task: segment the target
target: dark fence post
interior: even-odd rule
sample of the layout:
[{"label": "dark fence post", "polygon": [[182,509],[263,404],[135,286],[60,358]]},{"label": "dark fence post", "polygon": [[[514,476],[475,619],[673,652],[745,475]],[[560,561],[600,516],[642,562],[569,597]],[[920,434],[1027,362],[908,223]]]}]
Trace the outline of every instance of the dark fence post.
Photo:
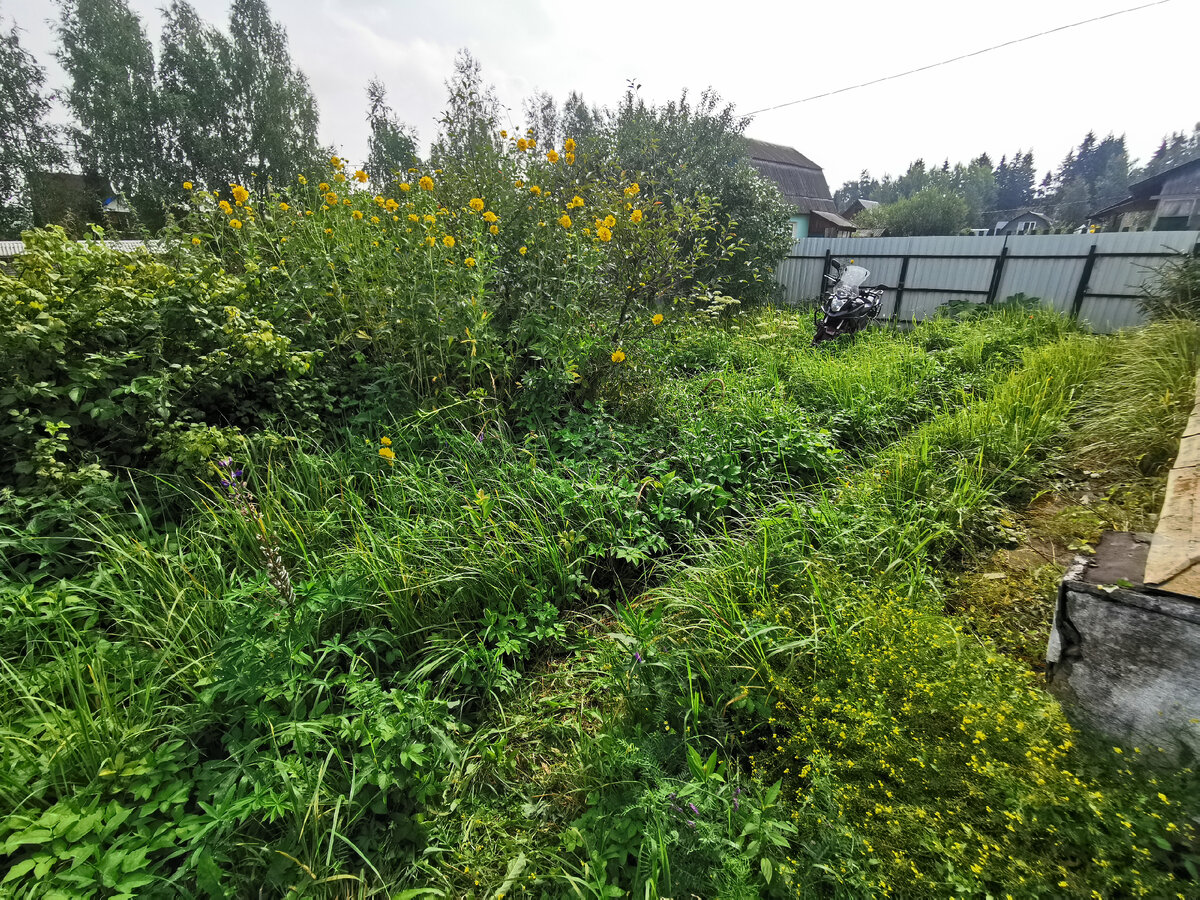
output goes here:
[{"label": "dark fence post", "polygon": [[823,295],[827,285],[826,277],[829,273],[831,266],[832,253],[831,249],[826,249],[818,292],[818,302]]},{"label": "dark fence post", "polygon": [[1008,254],[1008,248],[1006,243],[1001,249],[995,263],[985,302],[990,305],[994,303],[998,292],[1006,259]]},{"label": "dark fence post", "polygon": [[1093,243],[1085,260],[1073,299],[1070,314],[1072,319],[1078,318],[1086,293],[1097,256],[1098,245]]},{"label": "dark fence post", "polygon": [[902,260],[902,264],[896,291],[896,295],[892,317],[893,324],[899,321],[899,316],[909,265],[910,257],[906,254]]}]

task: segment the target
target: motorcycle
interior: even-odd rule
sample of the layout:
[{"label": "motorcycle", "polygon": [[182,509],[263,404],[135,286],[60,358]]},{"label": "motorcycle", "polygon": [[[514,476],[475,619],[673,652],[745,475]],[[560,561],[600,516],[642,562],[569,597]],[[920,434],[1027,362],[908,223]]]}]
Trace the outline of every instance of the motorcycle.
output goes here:
[{"label": "motorcycle", "polygon": [[860,287],[869,275],[869,271],[861,266],[846,265],[832,258],[833,273],[824,275],[827,286],[815,315],[816,332],[812,342],[813,347],[846,334],[852,335],[862,330],[879,315],[885,286]]}]

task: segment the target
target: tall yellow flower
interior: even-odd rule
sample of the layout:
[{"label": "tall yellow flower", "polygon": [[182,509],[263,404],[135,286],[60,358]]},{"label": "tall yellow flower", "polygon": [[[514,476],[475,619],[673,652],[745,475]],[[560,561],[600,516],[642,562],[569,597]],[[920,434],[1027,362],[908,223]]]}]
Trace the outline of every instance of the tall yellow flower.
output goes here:
[{"label": "tall yellow flower", "polygon": [[469,268],[473,268],[476,264],[476,260],[472,257],[467,257],[464,261],[464,265]]},{"label": "tall yellow flower", "polygon": [[469,208],[478,213],[484,210],[485,204],[481,198],[473,198],[469,200]]},{"label": "tall yellow flower", "polygon": [[494,224],[489,227],[489,231],[493,236],[498,235],[499,231],[498,225]]},{"label": "tall yellow flower", "polygon": [[652,324],[656,326],[661,325],[664,320],[663,314],[659,313],[652,316]]},{"label": "tall yellow flower", "polygon": [[455,241],[454,237],[450,235],[445,235],[442,240],[443,245],[447,248],[453,248],[455,245]]},{"label": "tall yellow flower", "polygon": [[489,223],[494,223],[498,221],[498,215],[494,211],[488,210],[483,216],[484,220]]},{"label": "tall yellow flower", "polygon": [[334,167],[339,169],[342,165],[342,161],[339,157],[335,155],[330,158],[330,164]]},{"label": "tall yellow flower", "polygon": [[412,222],[420,222],[420,217],[415,214],[409,214],[407,218]]},{"label": "tall yellow flower", "polygon": [[432,247],[436,244],[436,239],[432,235],[428,235],[425,239],[425,243],[427,247]]},{"label": "tall yellow flower", "polygon": [[236,230],[242,228],[242,222],[236,219],[232,219],[230,222],[230,227]]},{"label": "tall yellow flower", "polygon": [[527,251],[527,247],[523,245],[518,249],[518,253],[523,256],[526,255]]},{"label": "tall yellow flower", "polygon": [[363,216],[362,212],[358,210],[354,210],[352,213],[352,217],[356,220],[362,220]]},{"label": "tall yellow flower", "polygon": [[624,194],[627,196],[634,196],[640,192],[640,187],[638,183],[633,183],[624,189]]},{"label": "tall yellow flower", "polygon": [[394,465],[395,453],[389,446],[381,446],[378,451],[379,456],[386,460],[390,465]]},{"label": "tall yellow flower", "polygon": [[418,183],[421,188],[426,191],[432,191],[434,188],[434,183],[431,177],[427,176],[423,176]]},{"label": "tall yellow flower", "polygon": [[325,201],[332,206],[338,202],[338,197],[336,193],[332,191],[330,191],[325,194]]},{"label": "tall yellow flower", "polygon": [[303,175],[299,175],[298,180],[299,184],[303,185],[307,185],[307,178]]},{"label": "tall yellow flower", "polygon": [[565,229],[569,229],[571,227],[572,223],[570,216],[564,213],[558,220],[558,224]]},{"label": "tall yellow flower", "polygon": [[627,358],[623,351],[618,349],[612,353],[610,358],[613,363],[619,363],[623,362]]},{"label": "tall yellow flower", "polygon": [[221,200],[218,205],[219,210],[226,215],[232,215],[233,210],[231,206],[228,201]]},{"label": "tall yellow flower", "polygon": [[572,153],[576,150],[576,141],[572,138],[567,138],[564,142],[564,151]]},{"label": "tall yellow flower", "polygon": [[280,211],[284,211],[285,212],[289,211],[290,207],[286,202],[280,202],[279,207]]},{"label": "tall yellow flower", "polygon": [[380,438],[380,443],[384,446],[390,447],[393,444],[390,438],[386,436]]},{"label": "tall yellow flower", "polygon": [[570,207],[577,207],[582,208],[585,204],[584,200],[576,194],[568,205]]},{"label": "tall yellow flower", "polygon": [[201,244],[201,238],[194,236],[191,240],[191,244],[198,246]]},{"label": "tall yellow flower", "polygon": [[630,216],[630,220],[635,223],[642,221],[643,213],[641,209],[636,209],[632,211]]},{"label": "tall yellow flower", "polygon": [[361,183],[366,183],[368,179],[368,174],[363,170],[355,170],[354,176],[357,181]]},{"label": "tall yellow flower", "polygon": [[337,172],[334,176],[335,182],[340,183],[346,181],[346,176],[341,172]]},{"label": "tall yellow flower", "polygon": [[556,163],[559,158],[559,154],[553,148],[546,153],[547,160],[551,163]]},{"label": "tall yellow flower", "polygon": [[528,146],[528,141],[524,138],[518,139],[516,144],[518,151],[523,152],[527,150]]},{"label": "tall yellow flower", "polygon": [[403,192],[409,192],[411,189],[411,185],[408,183],[401,183],[398,188]]},{"label": "tall yellow flower", "polygon": [[541,196],[542,190],[538,185],[534,185],[530,187],[530,192],[536,196]]},{"label": "tall yellow flower", "polygon": [[249,191],[240,185],[232,185],[232,195],[235,201],[240,204],[244,204],[249,198]]},{"label": "tall yellow flower", "polygon": [[616,219],[610,214],[605,217],[603,223],[606,227],[611,228],[615,227],[616,223]]},{"label": "tall yellow flower", "polygon": [[318,190],[323,194],[330,190],[330,185],[325,182],[321,182],[318,186]]},{"label": "tall yellow flower", "polygon": [[564,155],[564,159],[567,165],[573,165],[575,162],[575,153],[571,152],[566,152]]},{"label": "tall yellow flower", "polygon": [[392,198],[388,198],[385,202],[384,206],[389,212],[393,212],[399,207],[399,203]]},{"label": "tall yellow flower", "polygon": [[189,181],[185,181],[182,186],[184,190],[189,191],[193,190],[193,184]]},{"label": "tall yellow flower", "polygon": [[609,228],[602,225],[597,228],[596,234],[600,241],[605,242],[611,241],[612,233]]}]

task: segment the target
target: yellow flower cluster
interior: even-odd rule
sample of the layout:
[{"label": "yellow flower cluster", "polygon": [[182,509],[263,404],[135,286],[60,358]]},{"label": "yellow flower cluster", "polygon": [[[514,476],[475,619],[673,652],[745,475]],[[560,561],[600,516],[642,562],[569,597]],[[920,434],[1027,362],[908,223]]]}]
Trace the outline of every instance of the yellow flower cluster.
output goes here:
[{"label": "yellow flower cluster", "polygon": [[609,242],[612,238],[612,234],[611,230],[603,225],[597,227],[596,233],[599,240],[603,242]]},{"label": "yellow flower cluster", "polygon": [[499,217],[495,212],[490,210],[483,214],[483,218],[487,223],[496,223]]},{"label": "yellow flower cluster", "polygon": [[653,325],[657,326],[662,324],[664,320],[663,314],[659,313],[653,316],[651,321]]},{"label": "yellow flower cluster", "polygon": [[622,350],[618,349],[611,354],[611,361],[618,364],[622,362],[626,359],[626,356]]},{"label": "yellow flower cluster", "polygon": [[572,225],[572,221],[569,215],[564,213],[558,220],[558,224],[565,229],[569,229]]},{"label": "yellow flower cluster", "polygon": [[368,179],[368,174],[363,170],[355,170],[354,176],[357,181],[361,183],[366,183]]},{"label": "yellow flower cluster", "polygon": [[239,185],[233,184],[231,186],[233,198],[238,205],[243,205],[249,198],[249,193],[247,189]]},{"label": "yellow flower cluster", "polygon": [[640,191],[640,187],[638,183],[635,182],[624,189],[625,196],[630,197],[637,195]]},{"label": "yellow flower cluster", "polygon": [[630,216],[630,220],[635,223],[641,222],[643,217],[643,213],[641,209],[636,209],[632,211]]},{"label": "yellow flower cluster", "polygon": [[566,205],[568,209],[577,207],[582,208],[585,204],[584,200],[577,195]]},{"label": "yellow flower cluster", "polygon": [[481,212],[484,210],[485,204],[481,198],[472,198],[469,202],[470,209],[476,212]]},{"label": "yellow flower cluster", "polygon": [[427,176],[422,176],[418,183],[421,189],[428,191],[433,191],[434,187],[434,183],[431,177]]},{"label": "yellow flower cluster", "polygon": [[559,154],[553,148],[546,153],[547,160],[551,163],[556,163],[559,158]]}]

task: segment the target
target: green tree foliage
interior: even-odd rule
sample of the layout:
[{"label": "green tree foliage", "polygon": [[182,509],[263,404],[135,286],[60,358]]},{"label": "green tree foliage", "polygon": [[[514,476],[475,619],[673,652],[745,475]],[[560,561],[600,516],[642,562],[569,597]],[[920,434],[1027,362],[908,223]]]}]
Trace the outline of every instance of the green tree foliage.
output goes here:
[{"label": "green tree foliage", "polygon": [[864,211],[858,220],[866,227],[885,227],[893,236],[908,236],[957,234],[967,227],[971,210],[964,199],[952,192],[935,187],[928,187],[910,197]]},{"label": "green tree foliage", "polygon": [[550,146],[556,146],[565,135],[561,134],[562,122],[554,97],[548,91],[538,91],[524,101],[523,108],[526,123],[533,129],[535,139],[540,143]]},{"label": "green tree foliage", "polygon": [[1165,170],[1200,157],[1200,121],[1194,125],[1190,135],[1184,131],[1174,132],[1165,137],[1145,167],[1138,171],[1134,180],[1149,177]]},{"label": "green tree foliage", "polygon": [[453,160],[465,160],[488,145],[495,146],[495,134],[499,117],[499,103],[493,87],[483,80],[480,62],[464,47],[456,53],[453,76],[445,83],[448,93],[447,107],[441,119],[441,129],[432,149],[432,158],[439,166]]},{"label": "green tree foliage", "polygon": [[14,25],[7,34],[0,34],[0,238],[12,238],[32,223],[32,207],[28,180],[35,171],[62,165],[65,157],[57,143],[57,132],[46,120],[51,101],[44,91],[45,72],[32,55],[21,46],[18,29]]},{"label": "green tree foliage", "polygon": [[999,217],[1016,212],[1031,205],[1034,201],[1036,193],[1036,174],[1032,152],[1018,150],[1010,161],[1005,155],[995,169],[996,187],[995,211]]},{"label": "green tree foliage", "polygon": [[159,222],[160,188],[164,180],[164,161],[170,157],[161,125],[161,109],[155,82],[156,72],[154,52],[138,18],[124,0],[61,0],[61,13],[57,28],[61,44],[58,57],[70,80],[65,99],[78,124],[71,130],[78,158],[85,172],[102,175],[133,204],[135,209],[150,223]]},{"label": "green tree foliage", "polygon": [[388,103],[385,85],[379,79],[371,79],[367,87],[369,106],[367,121],[369,126],[368,155],[364,168],[376,188],[381,191],[394,180],[397,172],[404,172],[412,166],[418,154],[415,136],[400,123]]},{"label": "green tree foliage", "polygon": [[215,186],[226,184],[244,167],[237,161],[232,123],[228,115],[228,82],[223,62],[233,55],[229,40],[219,30],[204,22],[187,0],[175,0],[163,11],[164,15],[159,71],[160,102],[170,147],[171,190],[185,179]]},{"label": "green tree foliage", "polygon": [[1129,161],[1124,139],[1110,134],[1099,140],[1094,132],[1089,132],[1077,147],[1068,152],[1056,173],[1043,186],[1047,199],[1047,207],[1056,223],[1071,229],[1086,220],[1089,214],[1103,207],[1119,201],[1126,196],[1129,182]]},{"label": "green tree foliage", "polygon": [[229,80],[227,110],[237,163],[236,174],[244,181],[254,176],[286,182],[297,172],[311,165],[321,155],[317,140],[318,111],[306,77],[292,62],[285,29],[273,19],[265,0],[234,0],[230,13],[231,55],[222,61]]}]

